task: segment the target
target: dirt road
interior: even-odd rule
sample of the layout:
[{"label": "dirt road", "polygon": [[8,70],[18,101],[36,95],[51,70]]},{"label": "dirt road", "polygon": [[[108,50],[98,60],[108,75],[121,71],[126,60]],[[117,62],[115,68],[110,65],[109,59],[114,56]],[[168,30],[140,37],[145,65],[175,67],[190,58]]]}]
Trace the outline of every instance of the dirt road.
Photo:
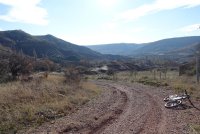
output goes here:
[{"label": "dirt road", "polygon": [[138,84],[125,84],[110,82],[100,81],[95,83],[104,89],[103,93],[97,98],[91,101],[79,110],[72,114],[55,121],[56,122],[47,123],[36,129],[29,130],[25,133],[37,133],[41,134],[52,133],[52,134],[57,133],[64,134],[62,133],[77,134],[81,133],[84,134],[140,134],[138,133],[145,134],[185,134],[189,132],[189,125],[194,124],[200,124],[200,112],[192,108],[185,106],[185,109],[168,109],[164,108],[163,98],[167,95],[172,93],[172,91],[159,88],[155,88],[142,85]]}]

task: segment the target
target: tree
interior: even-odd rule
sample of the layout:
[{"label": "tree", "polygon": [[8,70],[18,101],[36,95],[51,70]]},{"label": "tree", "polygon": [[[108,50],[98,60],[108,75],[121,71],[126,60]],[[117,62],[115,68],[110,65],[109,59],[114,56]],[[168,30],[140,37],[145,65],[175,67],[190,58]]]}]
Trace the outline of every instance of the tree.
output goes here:
[{"label": "tree", "polygon": [[196,46],[192,48],[191,51],[195,57],[196,61],[196,80],[198,84],[200,79],[199,76],[200,78],[200,42],[198,42],[193,45]]},{"label": "tree", "polygon": [[[199,83],[199,79],[200,73],[199,75],[200,63],[200,44],[199,42],[196,46],[196,52],[195,50],[196,60],[196,75],[197,83]],[[200,26],[197,28],[200,29]]]},{"label": "tree", "polygon": [[17,76],[21,75],[30,74],[30,72],[31,72],[33,68],[31,60],[29,59],[21,53],[13,53],[9,58],[9,62],[8,66],[10,73],[11,71],[12,78],[14,81],[17,77]]},{"label": "tree", "polygon": [[196,60],[196,75],[197,83],[199,83],[199,79],[200,75],[199,73],[200,65],[200,44],[199,42],[196,46],[196,52],[195,50]]},{"label": "tree", "polygon": [[8,64],[8,60],[6,59],[1,59],[0,57],[0,83],[5,82],[9,80],[9,73]]},{"label": "tree", "polygon": [[34,48],[33,53],[34,59],[36,62],[37,58],[37,54]]}]

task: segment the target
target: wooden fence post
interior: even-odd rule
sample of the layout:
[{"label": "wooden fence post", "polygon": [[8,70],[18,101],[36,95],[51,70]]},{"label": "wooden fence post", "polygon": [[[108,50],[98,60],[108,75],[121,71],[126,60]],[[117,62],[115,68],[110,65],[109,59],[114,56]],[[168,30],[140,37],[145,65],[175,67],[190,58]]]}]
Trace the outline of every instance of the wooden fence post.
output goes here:
[{"label": "wooden fence post", "polygon": [[161,73],[161,70],[159,76],[160,74],[160,81],[161,79],[162,71]]},{"label": "wooden fence post", "polygon": [[196,75],[197,83],[199,83],[199,70],[200,66],[199,59],[199,55],[197,53],[196,58]]}]

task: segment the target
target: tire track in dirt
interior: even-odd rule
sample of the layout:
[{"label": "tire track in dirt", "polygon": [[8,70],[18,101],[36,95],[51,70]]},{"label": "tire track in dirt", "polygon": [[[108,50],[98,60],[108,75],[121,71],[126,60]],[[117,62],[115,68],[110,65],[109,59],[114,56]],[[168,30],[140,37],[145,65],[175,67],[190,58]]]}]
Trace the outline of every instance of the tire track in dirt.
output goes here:
[{"label": "tire track in dirt", "polygon": [[[33,134],[73,134],[141,134],[145,133],[152,134],[161,134],[188,133],[187,124],[191,119],[193,120],[189,122],[199,122],[199,117],[192,113],[197,113],[196,111],[188,109],[187,111],[177,111],[166,109],[164,107],[163,97],[167,94],[171,94],[171,91],[158,88],[157,89],[139,84],[128,84],[117,82],[119,83],[108,81],[95,81],[95,83],[103,89],[103,91],[101,95],[88,103],[75,112],[67,116],[57,120],[53,123],[46,123],[36,129],[29,130],[24,133]],[[190,115],[185,115],[190,112]]]},{"label": "tire track in dirt", "polygon": [[148,134],[152,133],[153,134],[160,133],[159,130],[159,125],[161,121],[162,113],[162,112],[157,102],[158,101],[155,101],[153,97],[146,93],[146,97],[147,96],[149,97],[149,101],[150,103],[148,111],[146,112],[146,116],[145,116],[146,118],[143,125],[142,125],[140,130],[136,133],[150,133]]},{"label": "tire track in dirt", "polygon": [[94,133],[100,129],[102,129],[105,125],[112,124],[112,123],[115,119],[119,117],[119,116],[123,111],[123,110],[126,105],[127,101],[127,97],[126,93],[106,84],[102,85],[103,91],[103,93],[98,97],[79,109],[78,111],[70,115],[57,120],[52,124],[53,123],[46,123],[36,129],[31,129],[24,133],[37,134],[42,134],[53,133],[51,134],[58,133],[81,133],[85,134]]},{"label": "tire track in dirt", "polygon": [[122,133],[150,133],[154,134],[159,133],[159,125],[161,121],[162,111],[159,106],[157,102],[152,96],[141,89],[132,89],[131,86],[124,86],[116,84],[111,84],[113,87],[117,89],[126,93],[129,101],[128,101],[126,106],[123,112],[114,123],[108,126],[103,130],[95,132],[96,133],[117,133],[115,134]]},{"label": "tire track in dirt", "polygon": [[[114,120],[115,120],[120,116],[118,115],[122,114],[123,110],[125,107],[128,101],[128,98],[125,92],[119,91],[123,97],[124,99],[122,104],[120,108],[119,106],[115,111],[114,109],[114,114],[113,112],[109,118],[104,120],[104,121],[100,123],[100,125],[93,129],[89,134],[97,133],[99,131],[103,131],[101,130],[106,129],[104,128],[110,124],[112,124]],[[110,87],[109,84],[108,86]]]}]

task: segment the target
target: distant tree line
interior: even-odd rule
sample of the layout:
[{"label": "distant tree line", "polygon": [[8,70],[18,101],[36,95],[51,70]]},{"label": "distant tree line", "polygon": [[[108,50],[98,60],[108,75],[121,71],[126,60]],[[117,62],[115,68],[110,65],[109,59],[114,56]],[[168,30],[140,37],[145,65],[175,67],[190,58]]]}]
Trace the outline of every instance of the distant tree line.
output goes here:
[{"label": "distant tree line", "polygon": [[0,82],[4,82],[12,80],[16,80],[19,76],[24,75],[28,76],[29,75],[33,72],[38,71],[54,71],[59,69],[59,65],[56,64],[46,58],[42,59],[39,59],[31,57],[24,55],[22,51],[18,52],[15,51],[8,54],[1,54],[0,57]]}]

